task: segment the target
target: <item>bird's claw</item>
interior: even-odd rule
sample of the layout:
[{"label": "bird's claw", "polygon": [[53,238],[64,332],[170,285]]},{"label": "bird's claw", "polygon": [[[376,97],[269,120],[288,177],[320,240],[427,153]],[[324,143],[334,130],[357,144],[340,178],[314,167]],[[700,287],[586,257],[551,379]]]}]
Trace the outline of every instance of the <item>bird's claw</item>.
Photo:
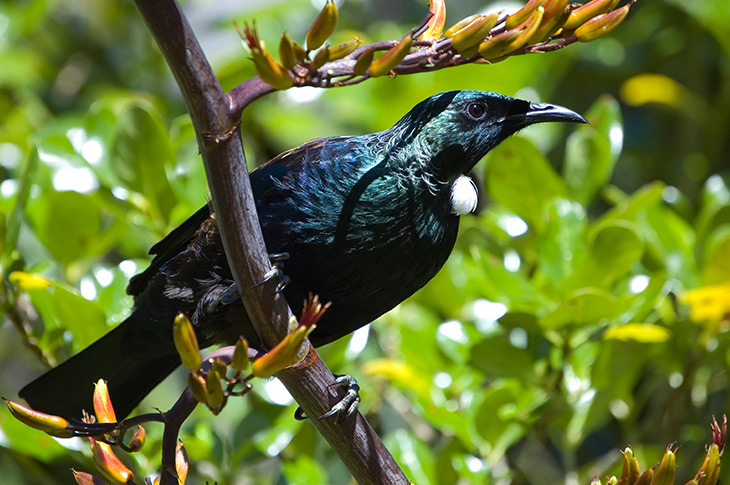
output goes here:
[{"label": "bird's claw", "polygon": [[[345,395],[327,412],[315,419],[320,420],[336,416],[338,422],[342,421],[346,419],[357,412],[360,403],[359,388],[356,379],[348,375],[336,375],[336,380],[330,387],[338,386],[346,389]],[[300,420],[308,419],[300,407],[295,412],[295,419]]]},{"label": "bird's claw", "polygon": [[283,271],[284,261],[289,259],[289,253],[275,253],[269,254],[269,258],[272,263],[272,267],[264,276],[263,280],[257,283],[252,287],[256,288],[274,279],[278,279],[279,280],[276,286],[275,293],[280,293],[287,287],[291,280]]}]

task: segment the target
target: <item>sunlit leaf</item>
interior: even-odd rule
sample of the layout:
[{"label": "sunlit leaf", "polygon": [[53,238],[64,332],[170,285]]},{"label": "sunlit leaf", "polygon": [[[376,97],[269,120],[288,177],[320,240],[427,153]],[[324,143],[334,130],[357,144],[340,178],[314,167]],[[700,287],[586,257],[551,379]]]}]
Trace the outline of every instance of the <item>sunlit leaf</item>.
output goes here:
[{"label": "sunlit leaf", "polygon": [[654,343],[667,341],[671,337],[671,333],[666,327],[645,323],[631,323],[609,328],[603,335],[603,339],[629,340],[644,343]]}]

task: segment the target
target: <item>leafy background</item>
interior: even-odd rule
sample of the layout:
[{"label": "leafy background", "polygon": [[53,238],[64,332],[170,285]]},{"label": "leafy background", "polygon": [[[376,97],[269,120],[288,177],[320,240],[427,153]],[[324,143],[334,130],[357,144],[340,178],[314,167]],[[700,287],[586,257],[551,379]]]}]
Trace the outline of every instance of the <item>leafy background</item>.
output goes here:
[{"label": "leafy background", "polygon": [[[730,5],[725,0],[637,2],[625,23],[606,39],[554,53],[513,58],[492,66],[471,66],[434,73],[372,80],[349,89],[291,90],[259,100],[244,114],[244,139],[251,166],[311,138],[376,131],[388,127],[417,102],[434,93],[451,89],[482,89],[565,105],[587,115],[592,126],[535,126],[510,139],[474,169],[482,194],[477,215],[463,218],[458,245],[442,272],[422,291],[363,331],[320,350],[332,370],[358,376],[362,389],[362,409],[414,483],[588,483],[592,475],[618,474],[621,448],[632,443],[643,467],[655,463],[668,442],[679,443],[680,477],[691,478],[703,457],[711,417],[728,411],[730,281]],[[206,184],[191,125],[173,80],[131,2],[26,0],[0,3],[0,254],[3,279],[1,293],[0,394],[10,398],[49,363],[59,362],[90,343],[124,318],[132,303],[123,291],[129,277],[147,265],[147,249],[207,200]],[[256,382],[254,394],[232,402],[217,419],[199,408],[182,433],[194,468],[192,483],[271,484],[349,483],[349,474],[309,424],[292,419],[294,407],[274,381]],[[231,24],[256,18],[261,36],[273,46],[283,30],[301,40],[320,5],[294,0],[220,2],[198,1],[183,5],[226,90],[255,73]],[[0,463],[4,483],[72,483],[69,467],[93,471],[88,449],[81,440],[56,440],[22,426],[2,410],[0,414]],[[396,38],[423,18],[424,1],[348,0],[340,4],[340,24],[333,40]],[[126,459],[140,476],[153,474],[159,464],[159,429],[150,425],[144,451]],[[178,373],[146,399],[141,410],[169,407],[184,384],[184,375]],[[448,3],[448,24],[477,11],[507,7],[508,3],[461,1]],[[15,270],[42,278],[9,276]]]}]

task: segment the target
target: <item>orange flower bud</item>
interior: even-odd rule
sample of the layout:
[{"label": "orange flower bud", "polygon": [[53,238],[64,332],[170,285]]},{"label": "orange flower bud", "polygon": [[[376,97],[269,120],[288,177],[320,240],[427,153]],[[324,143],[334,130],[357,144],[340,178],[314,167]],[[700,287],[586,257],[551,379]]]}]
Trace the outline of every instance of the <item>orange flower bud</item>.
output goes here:
[{"label": "orange flower bud", "polygon": [[387,74],[401,62],[409,52],[413,41],[411,33],[403,38],[394,46],[387,51],[372,63],[368,71],[371,77],[376,77]]},{"label": "orange flower bud", "polygon": [[498,18],[498,14],[494,13],[489,15],[480,15],[472,22],[454,34],[452,38],[452,48],[460,52],[479,43],[485,39],[491,30],[496,25]]},{"label": "orange flower bud", "polygon": [[297,59],[293,44],[291,40],[286,33],[283,33],[280,40],[279,49],[279,56],[281,63],[286,69],[290,69],[294,67],[297,63]]},{"label": "orange flower bud", "polygon": [[577,28],[584,24],[587,21],[599,15],[610,11],[618,2],[618,0],[593,0],[571,11],[570,15],[563,27],[566,30],[572,30]]},{"label": "orange flower bud", "polygon": [[3,398],[3,400],[13,416],[27,426],[46,432],[48,434],[61,438],[68,438],[74,436],[74,432],[68,429],[68,421],[60,417],[39,412],[27,407]]},{"label": "orange flower bud", "polygon": [[363,42],[358,37],[352,40],[345,43],[334,46],[329,49],[329,61],[334,61],[343,58],[351,53],[360,46]]},{"label": "orange flower bud", "polygon": [[95,385],[95,388],[93,396],[93,401],[94,411],[98,422],[103,423],[113,423],[117,421],[108,391],[107,382],[101,378]]},{"label": "orange flower bud", "polygon": [[338,18],[338,13],[337,8],[333,1],[328,0],[323,8],[313,23],[306,35],[306,40],[307,50],[311,51],[320,47],[335,30]]},{"label": "orange flower bud", "polygon": [[299,326],[292,332],[286,335],[284,339],[271,350],[254,361],[252,367],[252,372],[254,376],[261,378],[266,378],[270,377],[289,366],[298,362],[300,350],[305,339],[316,328],[316,324],[309,327]]},{"label": "orange flower bud", "polygon": [[374,50],[369,50],[360,55],[353,69],[353,73],[357,75],[363,75],[366,73],[373,62],[374,56]]},{"label": "orange flower bud", "polygon": [[528,19],[538,7],[543,6],[546,0],[529,0],[529,2],[519,10],[506,18],[505,25],[506,30],[510,30],[520,25]]},{"label": "orange flower bud", "polygon": [[176,349],[181,358],[183,365],[192,371],[199,369],[202,363],[202,359],[199,348],[194,328],[190,320],[183,312],[177,314],[174,320],[173,331],[173,338]]},{"label": "orange flower bud", "polygon": [[325,46],[318,50],[311,63],[309,67],[313,70],[316,70],[323,66],[329,59],[329,47]]},{"label": "orange flower bud", "polygon": [[250,364],[248,354],[248,344],[246,338],[240,337],[235,345],[234,352],[231,361],[231,365],[235,370],[240,372],[246,370]]},{"label": "orange flower bud", "polygon": [[420,35],[420,40],[436,40],[441,38],[445,24],[446,12],[445,0],[430,0],[429,5],[429,10],[433,15],[428,22],[428,27],[424,33]]},{"label": "orange flower bud", "polygon": [[610,12],[593,18],[583,24],[575,30],[574,34],[578,41],[583,42],[589,42],[597,39],[607,34],[616,28],[624,19],[628,13],[630,5],[628,4],[625,6]]},{"label": "orange flower bud", "polygon": [[145,442],[146,436],[146,431],[142,426],[138,426],[138,428],[135,432],[130,441],[128,447],[131,452],[136,452],[140,450],[143,446]]},{"label": "orange flower bud", "polygon": [[185,449],[181,440],[179,440],[176,448],[175,465],[178,478],[178,485],[184,485],[189,470],[189,466],[188,457]]},{"label": "orange flower bud", "polygon": [[75,480],[78,485],[107,485],[103,480],[88,473],[84,472],[80,472],[73,469],[72,468],[72,472]]},{"label": "orange flower bud", "polygon": [[93,459],[98,469],[106,479],[110,480],[115,484],[124,484],[131,483],[134,477],[132,473],[113,452],[109,444],[89,438]]}]

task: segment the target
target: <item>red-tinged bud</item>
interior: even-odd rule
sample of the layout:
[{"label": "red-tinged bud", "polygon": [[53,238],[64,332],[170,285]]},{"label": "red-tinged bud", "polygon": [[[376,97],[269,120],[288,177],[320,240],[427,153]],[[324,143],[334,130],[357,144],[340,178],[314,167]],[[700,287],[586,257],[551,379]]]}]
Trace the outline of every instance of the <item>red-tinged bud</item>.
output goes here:
[{"label": "red-tinged bud", "polygon": [[98,469],[106,479],[116,484],[123,484],[132,483],[134,477],[132,473],[113,452],[109,444],[89,438],[93,459]]},{"label": "red-tinged bud", "polygon": [[527,44],[535,44],[546,40],[551,36],[556,34],[569,17],[570,13],[569,0],[550,0],[545,6],[545,12],[542,21],[539,26],[533,34],[528,40]]},{"label": "red-tinged bud", "polygon": [[303,359],[299,355],[303,342],[316,327],[316,324],[309,327],[299,326],[292,332],[286,335],[284,339],[271,350],[254,361],[252,367],[252,372],[254,376],[261,378],[267,378],[296,363]]},{"label": "red-tinged bud", "polygon": [[304,300],[302,311],[299,320],[299,326],[309,327],[316,324],[326,311],[331,305],[331,301],[323,305],[320,303],[318,295],[314,295],[310,292],[307,299]]},{"label": "red-tinged bud", "polygon": [[334,31],[336,27],[338,18],[338,13],[337,8],[333,1],[329,0],[327,2],[313,23],[306,35],[306,42],[307,50],[311,51],[320,47],[330,36]]},{"label": "red-tinged bud", "polygon": [[345,43],[334,46],[329,49],[329,61],[333,61],[341,59],[350,54],[356,49],[363,43],[358,37],[352,40]]},{"label": "red-tinged bud", "polygon": [[616,28],[624,19],[628,13],[630,5],[629,3],[623,7],[593,18],[582,25],[575,30],[574,34],[578,41],[583,42],[589,42],[597,39],[607,34]]},{"label": "red-tinged bud", "polygon": [[652,481],[652,485],[674,485],[674,483],[676,472],[676,455],[672,448],[671,443],[667,448],[657,468],[656,468],[654,477]]},{"label": "red-tinged bud", "polygon": [[188,374],[188,385],[193,395],[198,402],[204,403],[208,403],[208,394],[206,386],[206,381],[205,377],[198,371]]},{"label": "red-tinged bud", "polygon": [[146,431],[142,426],[138,426],[128,445],[128,449],[132,452],[136,452],[140,450],[144,445],[146,437]]},{"label": "red-tinged bud", "polygon": [[429,5],[429,11],[433,14],[428,23],[428,27],[424,33],[419,38],[420,40],[431,41],[440,39],[442,35],[445,23],[446,15],[446,8],[444,0],[430,0]]},{"label": "red-tinged bud", "polygon": [[637,482],[641,474],[640,471],[638,462],[631,448],[628,447],[622,452],[623,456],[623,465],[621,477],[617,484],[622,485],[632,485]]},{"label": "red-tinged bud", "polygon": [[68,438],[74,436],[74,432],[68,429],[68,421],[60,417],[39,412],[27,407],[3,398],[3,400],[13,416],[27,426],[46,432],[48,434],[61,438]]},{"label": "red-tinged bud", "polygon": [[75,469],[71,469],[75,480],[78,485],[107,485],[107,483],[101,479],[89,473],[76,471]]},{"label": "red-tinged bud", "polygon": [[713,415],[713,424],[712,422],[711,427],[713,434],[713,444],[716,444],[719,448],[719,453],[722,454],[726,442],[727,428],[727,416],[723,414],[723,422],[722,426],[719,425]]},{"label": "red-tinged bud", "polygon": [[211,367],[206,374],[205,385],[207,392],[207,405],[215,412],[220,408],[223,403],[224,397],[221,380],[222,376],[214,367]]},{"label": "red-tinged bud", "polygon": [[529,0],[529,2],[518,11],[508,17],[505,21],[505,26],[508,31],[517,27],[528,19],[538,7],[543,6],[546,0]]},{"label": "red-tinged bud", "polygon": [[189,468],[188,456],[181,440],[179,440],[176,448],[175,463],[176,470],[178,478],[178,485],[184,485],[188,474]]},{"label": "red-tinged bud", "polygon": [[182,363],[190,370],[194,371],[200,368],[202,361],[195,331],[191,321],[183,312],[177,314],[174,320],[173,331],[173,338],[176,349],[181,358]]},{"label": "red-tinged bud", "polygon": [[593,0],[571,11],[571,12],[563,27],[566,30],[572,30],[579,27],[589,20],[601,14],[608,12],[617,4],[617,0]]},{"label": "red-tinged bud", "polygon": [[250,363],[248,353],[248,343],[246,339],[241,336],[235,344],[234,352],[231,361],[231,365],[235,370],[240,372],[245,371],[248,367]]},{"label": "red-tinged bud", "polygon": [[401,39],[398,43],[383,54],[377,59],[372,62],[368,71],[371,77],[376,77],[387,74],[401,62],[409,52],[413,41],[411,33]]},{"label": "red-tinged bud", "polygon": [[462,19],[445,31],[444,37],[448,38],[452,38],[458,32],[469,25],[473,22],[478,18],[482,16],[478,14],[475,14]]},{"label": "red-tinged bud", "polygon": [[296,54],[294,50],[294,46],[291,40],[286,33],[283,33],[280,40],[279,49],[279,57],[282,64],[284,68],[289,69],[293,68],[297,63],[297,59]]},{"label": "red-tinged bud", "polygon": [[358,60],[353,68],[353,73],[357,75],[365,75],[373,62],[374,56],[374,50],[368,50],[359,56]]},{"label": "red-tinged bud", "polygon": [[101,379],[95,384],[95,388],[93,396],[93,405],[95,414],[98,422],[103,423],[114,423],[117,421],[111,400],[109,395],[106,380]]},{"label": "red-tinged bud", "polygon": [[480,43],[487,37],[489,33],[496,25],[498,18],[498,14],[494,13],[489,15],[480,15],[472,22],[453,35],[451,47],[460,52]]},{"label": "red-tinged bud", "polygon": [[329,47],[325,46],[318,50],[311,63],[309,67],[313,70],[316,70],[323,66],[329,59]]}]

